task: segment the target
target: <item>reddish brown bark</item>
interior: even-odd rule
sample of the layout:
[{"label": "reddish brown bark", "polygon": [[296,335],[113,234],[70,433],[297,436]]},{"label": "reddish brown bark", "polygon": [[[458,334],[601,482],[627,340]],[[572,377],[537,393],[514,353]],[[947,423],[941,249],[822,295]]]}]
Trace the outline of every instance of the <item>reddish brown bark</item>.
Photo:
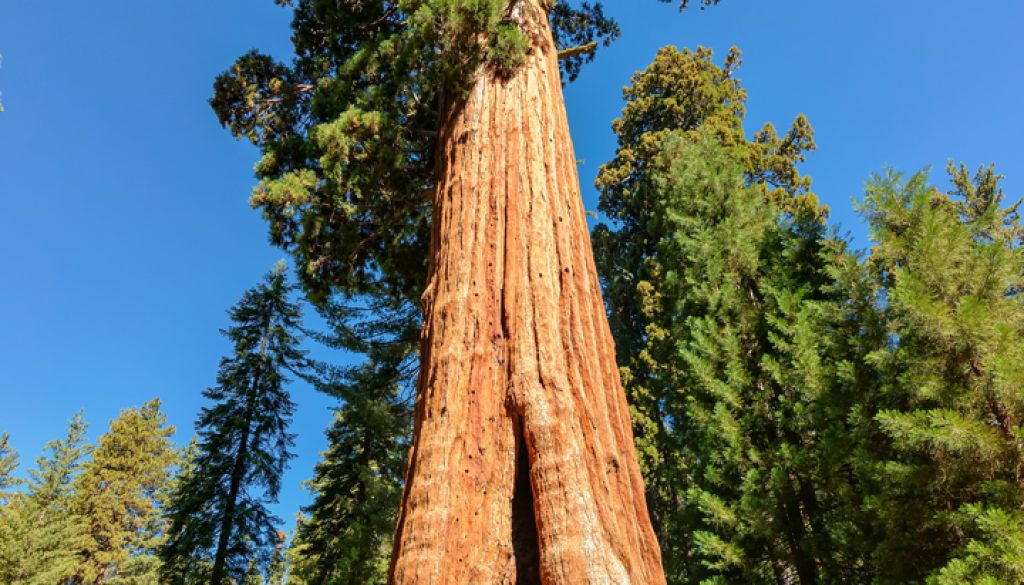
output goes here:
[{"label": "reddish brown bark", "polygon": [[390,575],[392,584],[615,584],[656,585],[664,583],[659,552],[646,507],[642,481],[635,456],[628,408],[619,378],[590,245],[551,33],[539,0],[525,0],[520,17],[535,41],[527,63],[509,80],[483,71],[467,99],[452,109],[442,130],[429,283],[425,294],[422,357],[413,441]]}]

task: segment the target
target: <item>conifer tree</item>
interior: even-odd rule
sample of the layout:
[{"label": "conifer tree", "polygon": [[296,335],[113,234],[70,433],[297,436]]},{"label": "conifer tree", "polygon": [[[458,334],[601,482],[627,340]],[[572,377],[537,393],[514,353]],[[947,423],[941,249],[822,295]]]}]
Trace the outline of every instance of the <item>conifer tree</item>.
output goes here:
[{"label": "conifer tree", "polygon": [[87,522],[87,533],[75,579],[77,583],[89,584],[118,583],[155,583],[152,545],[164,529],[161,503],[170,482],[171,472],[176,463],[176,453],[171,440],[175,428],[168,425],[158,398],[137,407],[123,410],[99,439],[92,455],[74,482],[73,510]]},{"label": "conifer tree", "polygon": [[169,538],[159,553],[164,562],[162,577],[165,583],[189,583],[198,571],[200,580],[214,584],[245,581],[252,563],[260,573],[276,543],[276,519],[266,507],[278,497],[281,477],[291,456],[293,437],[287,430],[295,407],[285,386],[289,381],[286,372],[301,372],[305,366],[304,352],[299,349],[300,308],[289,299],[290,289],[282,262],[228,312],[233,325],[222,332],[234,345],[233,355],[221,359],[216,385],[203,393],[212,404],[203,408],[196,424],[199,445],[191,469],[177,486],[171,501]]},{"label": "conifer tree", "polygon": [[73,482],[83,464],[83,460],[93,449],[84,443],[87,424],[80,412],[71,419],[66,439],[50,442],[47,447],[51,454],[49,458],[37,459],[37,468],[29,471],[31,478],[28,485],[26,508],[34,524],[23,553],[34,566],[27,571],[35,577],[30,582],[47,583],[59,582],[73,575],[79,561],[80,547],[88,543],[85,519],[74,511]]},{"label": "conifer tree", "polygon": [[20,567],[22,547],[27,524],[23,510],[23,493],[16,489],[23,483],[13,475],[19,464],[18,454],[10,444],[9,433],[3,433],[0,437],[0,582],[14,582],[15,578],[23,572]]},{"label": "conifer tree", "polygon": [[10,489],[17,486],[20,482],[14,477],[14,473],[18,466],[18,453],[11,447],[9,434],[5,432],[0,437],[0,508],[6,507],[12,495]]},{"label": "conifer tree", "polygon": [[329,444],[309,486],[315,498],[298,532],[294,555],[301,559],[292,570],[306,582],[327,585],[338,585],[349,583],[384,584],[391,547],[391,536],[400,497],[405,447],[410,420],[408,408],[398,399],[399,388],[382,386],[401,374],[391,371],[362,367],[358,372],[347,372],[344,379],[356,381],[350,384],[338,384],[331,391],[344,401],[327,433]]},{"label": "conifer tree", "polygon": [[157,548],[157,557],[161,564],[158,570],[158,576],[166,580],[168,575],[174,575],[174,580],[168,582],[182,584],[193,584],[202,583],[204,578],[208,577],[212,562],[198,551],[192,557],[172,558],[167,557],[168,543],[172,532],[176,501],[183,488],[191,481],[196,471],[196,460],[198,456],[198,437],[194,436],[180,454],[177,470],[167,493],[164,509],[164,520],[167,525],[167,530]]},{"label": "conifer tree", "polygon": [[277,535],[277,540],[267,570],[267,577],[266,581],[267,585],[286,585],[288,570],[289,570],[287,553],[288,547],[288,536],[284,531],[278,530]]},{"label": "conifer tree", "polygon": [[0,437],[0,577],[7,578],[15,572],[13,568],[16,556],[19,552],[17,530],[19,524],[14,501],[20,494],[12,489],[20,485],[20,481],[14,477],[14,473],[18,466],[18,454],[10,445],[9,434],[5,432]]},{"label": "conifer tree", "polygon": [[[419,399],[390,576],[394,583],[492,581],[543,576],[550,584],[582,579],[660,583],[663,579],[633,451],[626,405],[616,370],[589,243],[561,90],[561,75],[570,80],[599,44],[611,40],[619,31],[597,6],[535,0],[428,0],[330,3],[302,0],[293,3],[296,59],[288,66],[256,53],[247,54],[217,80],[213,108],[236,136],[252,139],[263,151],[252,201],[270,223],[271,240],[293,252],[304,288],[315,303],[337,294],[345,302],[366,295],[397,308],[423,306]],[[451,436],[462,437],[449,457]]]},{"label": "conifer tree", "polygon": [[262,573],[261,573],[257,559],[253,558],[249,562],[244,578],[241,582],[244,585],[265,585]]},{"label": "conifer tree", "polygon": [[925,170],[907,177],[892,171],[873,177],[862,206],[876,244],[868,262],[885,293],[883,301],[892,346],[876,355],[889,404],[874,417],[891,444],[890,456],[876,458],[874,472],[881,480],[866,504],[883,533],[874,552],[878,583],[930,582],[946,585],[957,583],[1015,583],[1024,580],[1024,566],[1018,553],[1024,546],[1024,479],[1020,422],[1024,414],[1020,391],[1024,377],[1024,312],[1019,294],[1024,265],[1021,247],[1021,225],[1016,204],[1006,207],[998,176],[991,167],[979,169],[973,178],[964,166],[949,166],[955,189],[945,195],[929,184]]},{"label": "conifer tree", "polygon": [[846,419],[852,402],[840,389],[864,373],[852,366],[871,344],[845,339],[862,328],[847,321],[850,304],[872,309],[873,297],[860,289],[857,303],[837,282],[862,280],[857,263],[824,228],[825,213],[796,167],[814,145],[812,128],[801,115],[783,137],[768,124],[748,142],[743,133],[745,93],[736,76],[741,54],[731,49],[723,68],[714,64],[710,49],[682,50],[666,46],[625,91],[627,106],[614,125],[620,144],[615,159],[602,167],[598,180],[601,208],[614,223],[595,228],[594,242],[631,405],[639,455],[670,582],[812,582],[847,579],[864,555],[838,561],[855,550],[858,538],[834,535],[823,511],[857,504],[837,499],[848,485],[840,467],[855,447],[855,440],[834,441],[850,434]]},{"label": "conifer tree", "polygon": [[50,456],[37,458],[35,469],[31,469],[26,491],[17,495],[9,505],[0,533],[0,565],[0,582],[11,583],[47,585],[65,581],[75,573],[79,562],[80,551],[85,542],[85,522],[72,509],[72,486],[74,478],[90,449],[85,443],[86,423],[80,413],[69,422],[68,434],[65,439],[51,441],[45,446]]},{"label": "conifer tree", "polygon": [[302,517],[289,551],[292,582],[372,582],[371,574],[380,581],[386,569],[402,485],[405,457],[408,449],[417,367],[418,314],[409,305],[352,307],[333,299],[317,308],[328,325],[328,334],[312,334],[316,340],[329,347],[366,356],[364,362],[343,368],[317,362],[316,388],[342,402],[327,432],[328,446],[312,480],[307,483],[315,500]]},{"label": "conifer tree", "polygon": [[300,552],[301,543],[299,536],[306,518],[304,514],[300,512],[296,516],[295,527],[291,533],[291,538],[288,547],[285,552],[285,557],[288,568],[286,585],[308,585],[308,581],[302,576],[305,572],[304,565],[309,565],[306,562],[308,551]]}]

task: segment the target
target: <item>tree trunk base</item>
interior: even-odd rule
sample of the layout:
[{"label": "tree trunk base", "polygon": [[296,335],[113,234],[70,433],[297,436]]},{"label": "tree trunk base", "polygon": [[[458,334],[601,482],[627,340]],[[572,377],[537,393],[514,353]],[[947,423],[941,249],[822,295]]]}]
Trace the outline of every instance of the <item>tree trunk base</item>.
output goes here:
[{"label": "tree trunk base", "polygon": [[565,111],[556,53],[544,10],[536,0],[521,3],[535,42],[527,63],[509,80],[483,71],[468,98],[451,111],[440,137],[439,180],[436,190],[430,278],[424,300],[422,359],[412,448],[389,578],[392,584],[567,585],[571,584],[658,585],[664,583],[658,546],[649,519],[633,443],[629,410],[621,384],[593,259]]}]

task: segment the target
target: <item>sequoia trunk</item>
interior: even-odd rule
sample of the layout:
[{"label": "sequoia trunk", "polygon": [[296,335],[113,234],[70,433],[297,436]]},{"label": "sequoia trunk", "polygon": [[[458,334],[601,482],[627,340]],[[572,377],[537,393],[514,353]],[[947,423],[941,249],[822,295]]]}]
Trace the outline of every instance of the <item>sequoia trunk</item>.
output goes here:
[{"label": "sequoia trunk", "polygon": [[429,281],[424,298],[422,356],[413,441],[389,578],[394,585],[613,584],[657,585],[664,583],[659,549],[648,517],[641,475],[635,458],[629,411],[621,385],[591,249],[562,94],[556,52],[541,0],[522,0],[518,15],[534,46],[526,62],[511,79],[483,70],[467,98],[450,108],[441,133]]}]

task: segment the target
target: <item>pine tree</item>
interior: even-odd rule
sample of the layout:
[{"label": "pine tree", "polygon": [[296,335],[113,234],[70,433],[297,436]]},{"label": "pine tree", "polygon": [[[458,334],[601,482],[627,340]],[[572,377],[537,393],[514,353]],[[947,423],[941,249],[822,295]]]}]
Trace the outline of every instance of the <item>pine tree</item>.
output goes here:
[{"label": "pine tree", "polygon": [[385,583],[391,546],[391,536],[401,495],[405,445],[410,419],[408,410],[398,399],[398,388],[385,385],[399,375],[393,371],[364,368],[346,374],[345,379],[357,379],[354,384],[339,384],[331,391],[344,401],[327,433],[329,444],[309,486],[314,496],[314,503],[304,511],[309,515],[300,526],[294,552],[300,560],[293,571],[305,581],[324,585],[352,583],[381,584]]},{"label": "pine tree", "polygon": [[328,347],[366,356],[363,362],[344,369],[317,362],[316,388],[342,402],[327,433],[329,443],[313,479],[308,484],[315,501],[303,517],[288,552],[291,562],[290,583],[358,582],[380,580],[388,564],[396,514],[401,495],[405,456],[408,451],[417,368],[418,316],[409,304],[354,307],[333,300],[317,307],[329,328],[328,334],[312,334],[315,339]]},{"label": "pine tree", "polygon": [[841,569],[835,566],[835,544],[822,510],[835,507],[828,479],[836,474],[818,458],[818,436],[829,422],[820,404],[831,390],[834,365],[823,321],[828,243],[817,217],[781,216],[760,189],[746,186],[742,165],[708,132],[693,135],[671,135],[664,139],[662,154],[651,162],[651,184],[640,187],[657,193],[651,221],[654,232],[664,233],[650,262],[656,268],[649,286],[658,295],[646,347],[660,381],[669,391],[661,397],[662,424],[674,465],[675,507],[667,506],[663,520],[681,541],[669,577],[678,582],[812,583],[840,581]]},{"label": "pine tree", "polygon": [[289,545],[285,552],[285,557],[288,568],[286,585],[309,585],[309,582],[302,576],[309,571],[305,566],[308,566],[307,555],[309,551],[301,551],[301,542],[299,536],[306,519],[305,515],[301,512],[296,515],[295,529],[292,531]]},{"label": "pine tree", "polygon": [[89,527],[75,581],[86,584],[117,583],[154,583],[154,575],[145,573],[154,569],[151,545],[163,529],[161,504],[162,494],[169,486],[171,470],[176,463],[176,454],[170,438],[175,429],[168,425],[158,398],[137,407],[123,410],[110,424],[108,431],[100,437],[92,456],[74,482],[74,512],[83,517]]},{"label": "pine tree", "polygon": [[590,249],[561,88],[598,45],[618,32],[597,6],[535,0],[428,0],[330,3],[295,1],[294,35],[297,58],[290,66],[251,52],[217,80],[213,106],[224,124],[264,150],[257,172],[261,180],[251,199],[269,221],[272,242],[293,251],[304,286],[315,303],[335,294],[348,301],[361,295],[423,309],[422,361],[412,451],[398,523],[390,580],[398,584],[425,579],[441,582],[541,578],[554,584],[582,579],[662,583],[656,542],[649,525],[629,424]]},{"label": "pine tree", "polygon": [[289,567],[287,554],[288,546],[288,535],[283,531],[279,530],[277,533],[277,541],[267,569],[267,577],[266,581],[267,585],[286,585]]},{"label": "pine tree", "polygon": [[9,490],[20,483],[14,476],[14,472],[18,466],[18,454],[10,445],[10,438],[8,433],[3,433],[0,437],[0,508],[5,507],[10,501],[12,494]]},{"label": "pine tree", "polygon": [[10,503],[0,536],[3,561],[0,571],[0,582],[9,583],[46,585],[65,581],[74,574],[80,561],[80,551],[86,540],[86,526],[83,519],[73,511],[73,481],[90,449],[85,443],[86,423],[80,413],[70,421],[67,438],[50,442],[45,446],[50,456],[37,458],[36,468],[29,471],[30,478],[25,493],[20,494]]},{"label": "pine tree", "polygon": [[876,356],[889,404],[874,417],[891,444],[892,453],[873,462],[881,483],[866,503],[884,534],[874,551],[879,583],[929,582],[934,583],[1007,583],[1024,581],[1024,567],[1018,551],[1024,548],[1024,472],[1020,436],[1024,407],[1019,394],[1024,375],[1024,313],[1019,294],[1024,266],[1020,245],[1022,230],[1016,204],[1007,208],[993,168],[981,168],[972,179],[965,166],[949,167],[955,188],[945,195],[929,184],[925,170],[907,177],[892,171],[872,178],[862,208],[876,243],[868,262],[885,293],[881,303],[886,312],[891,346]]},{"label": "pine tree", "polygon": [[811,125],[800,115],[783,137],[768,124],[749,141],[743,135],[745,93],[736,76],[741,54],[734,48],[719,68],[708,49],[682,50],[666,46],[625,91],[627,106],[614,125],[620,144],[615,159],[602,167],[598,180],[601,208],[614,223],[595,228],[594,240],[634,422],[639,455],[670,582],[808,582],[852,580],[863,562],[860,534],[845,523],[830,524],[837,510],[851,514],[856,505],[844,467],[858,446],[847,420],[854,403],[844,386],[868,383],[860,359],[881,337],[872,321],[873,290],[854,287],[866,278],[842,242],[828,235],[824,222],[826,215],[797,166],[814,146]]},{"label": "pine tree", "polygon": [[250,560],[243,579],[241,582],[244,585],[264,585],[264,579],[259,567],[259,562],[254,558]]},{"label": "pine tree", "polygon": [[165,506],[163,506],[164,520],[168,528],[157,548],[157,555],[161,565],[158,570],[158,576],[168,579],[167,575],[174,575],[173,583],[191,585],[201,583],[208,577],[213,562],[198,550],[191,556],[170,559],[166,554],[176,511],[175,506],[180,494],[196,472],[196,461],[199,454],[198,445],[198,437],[194,436],[180,454],[178,468],[167,493]]},{"label": "pine tree", "polygon": [[221,360],[216,385],[203,393],[212,404],[202,409],[196,424],[199,441],[193,466],[177,487],[171,503],[169,538],[159,553],[164,562],[162,574],[165,583],[183,583],[208,565],[210,574],[202,575],[203,582],[219,585],[231,579],[244,582],[251,563],[263,567],[276,541],[276,519],[266,507],[278,497],[282,474],[291,456],[293,436],[286,431],[295,407],[285,387],[289,380],[285,372],[302,372],[307,360],[297,346],[301,315],[298,306],[288,298],[292,287],[286,282],[283,262],[267,275],[263,283],[246,292],[229,313],[233,325],[223,332],[234,345],[234,354]]},{"label": "pine tree", "polygon": [[15,489],[23,483],[13,475],[19,464],[18,454],[11,446],[8,432],[0,436],[0,580],[7,582],[14,582],[14,576],[20,573],[18,566],[24,522],[19,504],[23,494]]},{"label": "pine tree", "polygon": [[24,555],[35,566],[28,569],[28,574],[35,576],[29,582],[48,583],[58,582],[74,574],[80,559],[80,547],[87,544],[85,519],[74,511],[73,482],[83,463],[83,459],[93,450],[85,444],[86,422],[80,413],[70,420],[68,433],[65,439],[51,442],[46,447],[52,453],[48,459],[37,459],[37,468],[29,471],[31,477],[27,494],[26,507],[35,525],[27,542]]}]

